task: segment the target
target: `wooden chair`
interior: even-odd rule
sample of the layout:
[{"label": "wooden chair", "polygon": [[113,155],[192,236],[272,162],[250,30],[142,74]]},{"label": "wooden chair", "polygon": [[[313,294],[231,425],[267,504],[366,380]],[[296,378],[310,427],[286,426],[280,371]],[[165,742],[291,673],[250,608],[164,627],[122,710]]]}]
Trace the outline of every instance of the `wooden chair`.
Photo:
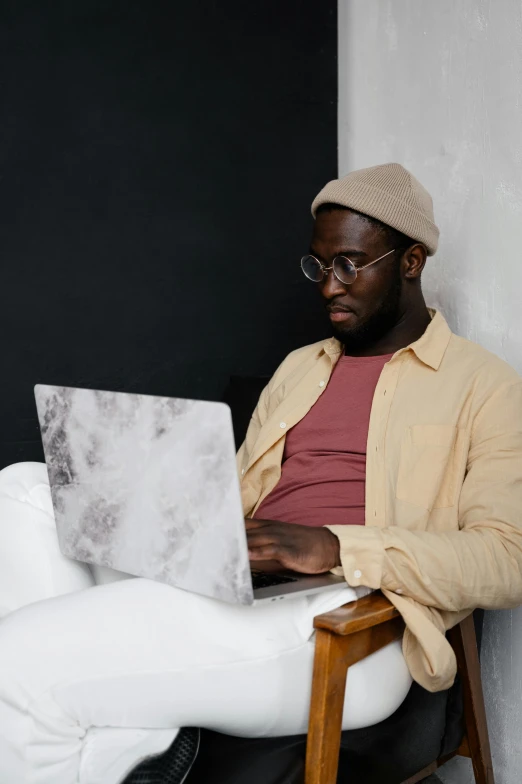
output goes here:
[{"label": "wooden chair", "polygon": [[[404,623],[397,610],[379,591],[360,600],[315,618],[316,639],[311,704],[307,744],[305,784],[336,784],[339,757],[344,696],[348,668],[357,662],[391,642],[401,638],[404,630]],[[456,751],[434,761],[402,784],[414,784],[421,781],[454,756],[459,755],[471,758],[476,784],[494,784],[494,778],[482,687],[476,638],[473,617],[469,616],[447,634],[456,655],[458,670],[462,681],[465,731],[461,744]]]}]

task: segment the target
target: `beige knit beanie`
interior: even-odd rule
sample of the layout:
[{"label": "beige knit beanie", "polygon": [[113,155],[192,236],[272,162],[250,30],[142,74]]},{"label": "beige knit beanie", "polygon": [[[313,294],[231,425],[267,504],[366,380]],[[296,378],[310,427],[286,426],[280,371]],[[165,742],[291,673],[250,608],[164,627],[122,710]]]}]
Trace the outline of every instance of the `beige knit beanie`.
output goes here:
[{"label": "beige knit beanie", "polygon": [[355,171],[342,178],[328,182],[315,198],[312,204],[312,214],[315,219],[317,207],[325,203],[334,203],[354,210],[379,220],[426,246],[428,255],[433,255],[437,250],[439,231],[434,221],[433,204],[431,196],[415,177],[401,165],[397,163],[389,163]]}]

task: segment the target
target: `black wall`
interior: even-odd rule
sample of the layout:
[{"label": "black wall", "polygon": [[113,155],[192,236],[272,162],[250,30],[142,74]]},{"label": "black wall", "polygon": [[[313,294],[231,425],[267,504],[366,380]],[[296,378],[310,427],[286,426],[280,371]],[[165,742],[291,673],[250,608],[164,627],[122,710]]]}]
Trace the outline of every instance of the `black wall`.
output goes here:
[{"label": "black wall", "polygon": [[328,325],[313,287],[302,278],[298,260],[307,249],[311,230],[310,203],[321,186],[336,174],[336,105],[337,101],[336,4],[333,0],[264,0],[256,4],[238,0],[124,0],[0,1],[0,338],[1,360],[0,467],[21,460],[42,460],[32,387],[38,382],[220,400],[230,374],[270,374],[289,350],[328,335]]}]

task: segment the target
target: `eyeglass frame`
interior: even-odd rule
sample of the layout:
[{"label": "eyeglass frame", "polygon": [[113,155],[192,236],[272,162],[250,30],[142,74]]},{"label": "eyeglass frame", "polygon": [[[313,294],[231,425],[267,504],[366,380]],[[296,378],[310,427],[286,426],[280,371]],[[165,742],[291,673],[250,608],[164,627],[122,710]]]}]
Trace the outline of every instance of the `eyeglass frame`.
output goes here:
[{"label": "eyeglass frame", "polygon": [[[322,283],[325,278],[325,274],[332,270],[336,278],[344,285],[353,285],[357,278],[359,272],[376,263],[401,248],[394,248],[385,254],[369,263],[359,267],[356,267],[352,260],[346,256],[338,255],[340,256],[335,256],[330,267],[325,267],[322,262],[310,253],[301,258],[301,268],[307,279],[315,283]],[[334,263],[337,258],[344,259],[350,262],[355,271],[355,278],[351,283],[341,280],[334,269]],[[303,267],[303,260],[307,258],[313,258],[319,265],[323,274],[321,280],[318,281],[314,281],[305,274]]]}]

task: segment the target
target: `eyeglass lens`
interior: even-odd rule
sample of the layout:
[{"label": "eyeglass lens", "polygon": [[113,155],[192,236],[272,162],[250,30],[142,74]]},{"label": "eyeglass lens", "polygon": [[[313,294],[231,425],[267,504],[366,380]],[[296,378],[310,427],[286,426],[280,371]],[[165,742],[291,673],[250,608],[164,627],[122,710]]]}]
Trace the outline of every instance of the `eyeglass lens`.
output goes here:
[{"label": "eyeglass lens", "polygon": [[[354,282],[357,276],[356,270],[352,262],[348,259],[342,256],[334,257],[332,264],[334,273],[341,282],[346,284],[350,284]],[[309,255],[301,258],[301,266],[304,273],[307,278],[314,282],[320,282],[326,274],[323,267],[315,257]]]}]

